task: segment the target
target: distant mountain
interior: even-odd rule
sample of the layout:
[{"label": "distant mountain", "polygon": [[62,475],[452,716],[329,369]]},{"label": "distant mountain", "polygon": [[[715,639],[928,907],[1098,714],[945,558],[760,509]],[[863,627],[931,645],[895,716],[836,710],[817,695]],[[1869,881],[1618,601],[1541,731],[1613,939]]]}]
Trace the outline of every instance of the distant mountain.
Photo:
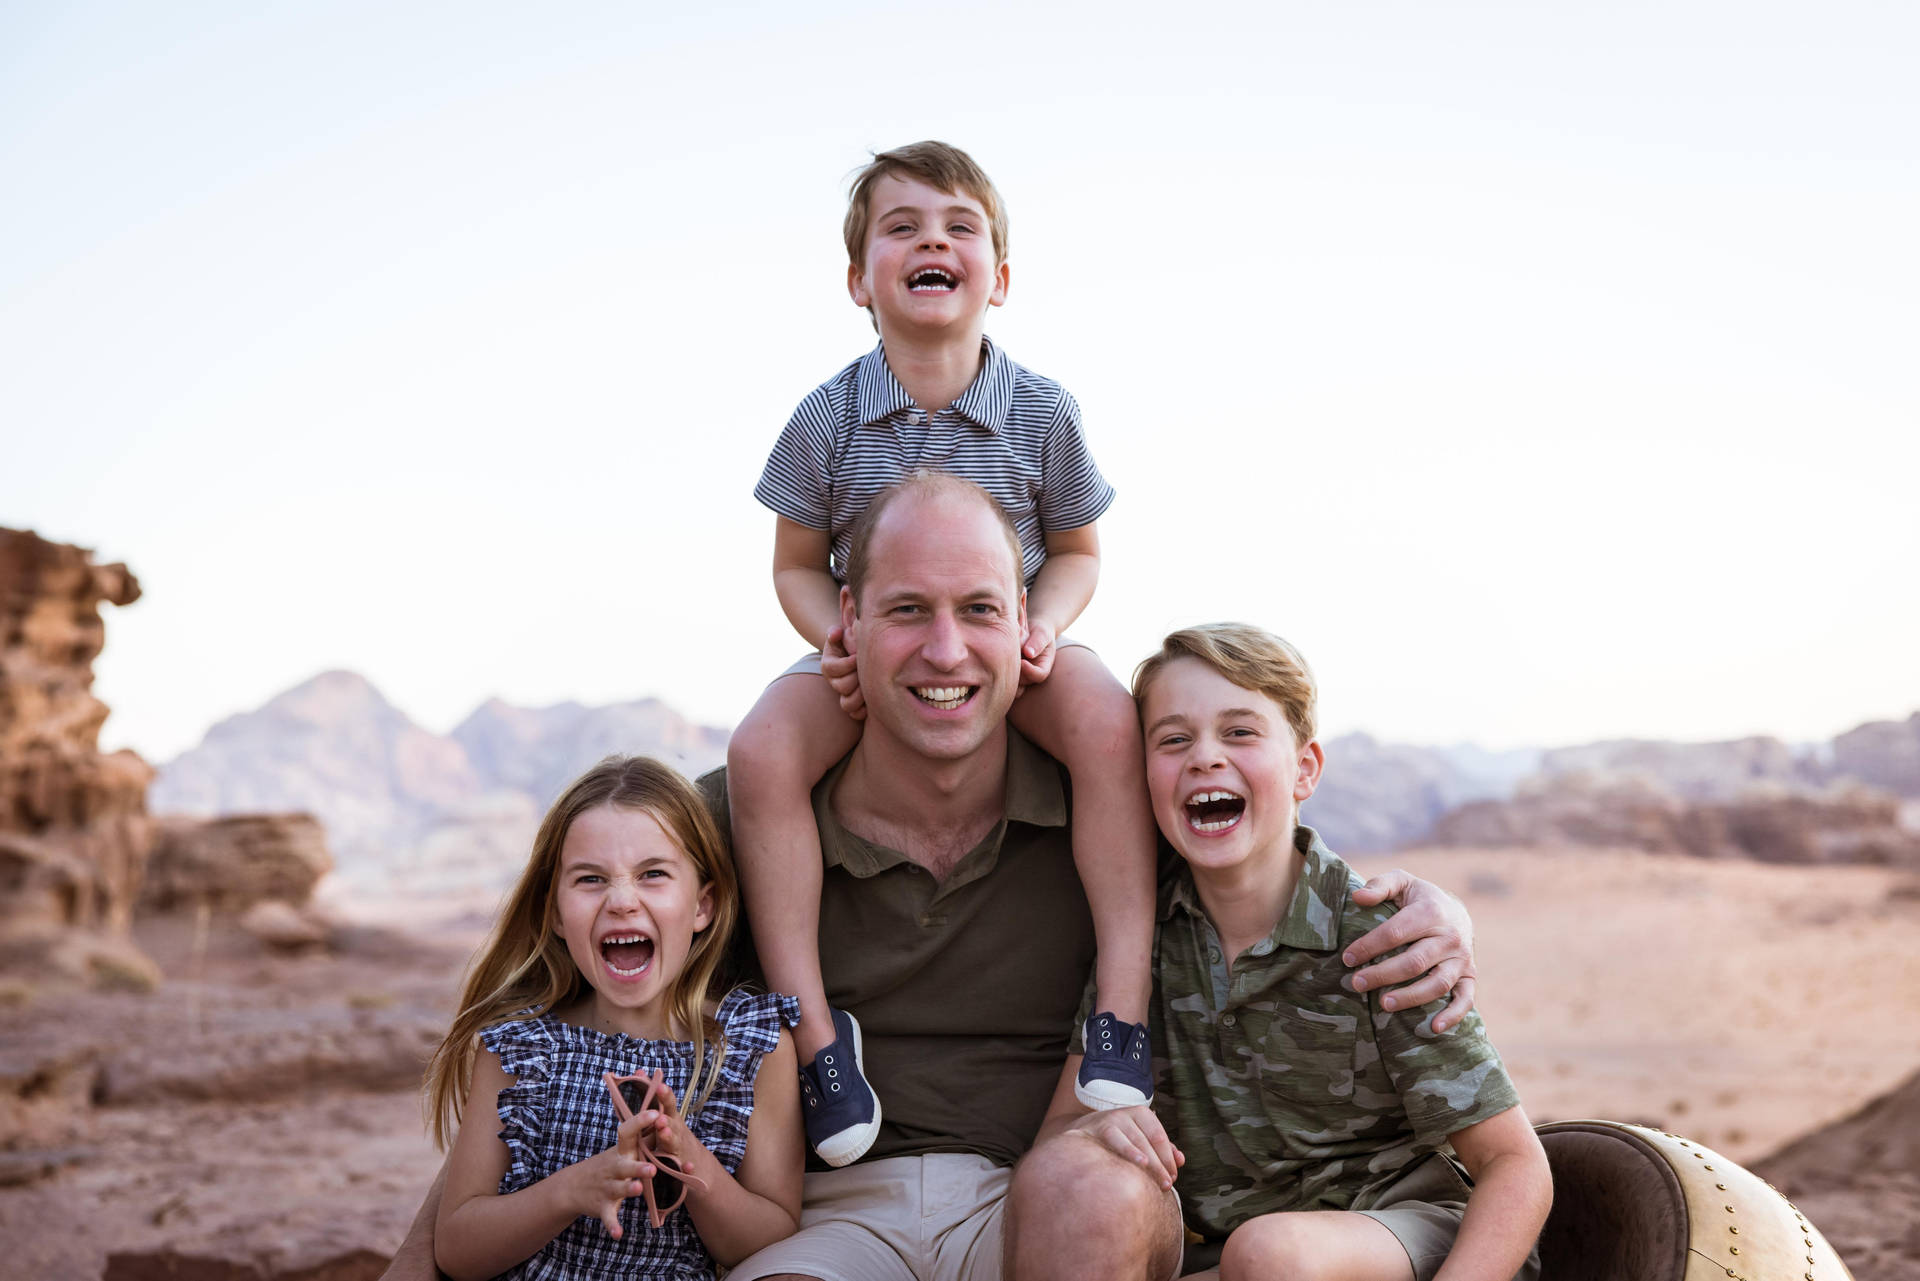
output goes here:
[{"label": "distant mountain", "polygon": [[622,752],[656,755],[692,776],[723,760],[727,731],[693,724],[655,699],[590,709],[574,702],[536,710],[490,700],[447,736],[418,727],[357,673],[337,671],[322,674],[250,711],[214,725],[199,745],[161,767],[148,796],[155,813],[211,815],[304,809],[322,820],[341,880],[352,890],[372,891],[402,883],[442,888],[504,884],[521,867],[541,813],[567,781],[604,755]]},{"label": "distant mountain", "polygon": [[1520,779],[1536,770],[1542,753],[1533,748],[1494,752],[1474,746],[1422,747],[1381,742],[1364,733],[1352,733],[1328,740],[1324,745],[1327,762],[1321,785],[1301,809],[1302,820],[1314,826],[1334,850],[1356,854],[1394,849],[1425,834],[1442,814],[1469,801],[1509,796]]},{"label": "distant mountain", "polygon": [[[161,768],[148,797],[152,811],[205,815],[304,810],[323,820],[342,881],[365,890],[403,883],[429,887],[498,886],[520,866],[540,816],[566,782],[607,753],[632,752],[658,756],[693,776],[724,760],[728,730],[695,724],[655,698],[591,708],[574,701],[537,709],[492,700],[481,705],[448,736],[419,728],[356,673],[337,671],[323,674],[211,729],[201,744]],[[1920,798],[1920,712],[1905,721],[1870,722],[1825,743],[1794,747],[1767,736],[1703,744],[1623,739],[1571,747],[1494,752],[1468,744],[1434,747],[1387,743],[1357,732],[1326,741],[1328,771],[1301,813],[1337,850],[1360,853],[1392,849],[1428,839],[1600,828],[1573,813],[1597,796],[1638,795],[1657,817],[1698,805],[1717,806],[1712,823],[1826,831],[1828,814],[1878,812],[1868,798],[1833,804],[1777,800],[1861,783],[1905,798]],[[1561,801],[1547,823],[1542,796],[1581,798],[1566,817]],[[1764,824],[1742,808],[1756,790],[1767,793]],[[1920,800],[1909,800],[1896,825],[1919,823]],[[1472,814],[1443,824],[1466,806]]]}]

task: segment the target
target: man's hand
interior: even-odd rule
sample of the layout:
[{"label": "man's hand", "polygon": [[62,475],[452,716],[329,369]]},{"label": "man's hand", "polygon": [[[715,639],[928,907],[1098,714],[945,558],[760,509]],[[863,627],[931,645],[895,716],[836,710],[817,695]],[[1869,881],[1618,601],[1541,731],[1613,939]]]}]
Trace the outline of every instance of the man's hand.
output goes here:
[{"label": "man's hand", "polygon": [[1405,983],[1380,997],[1382,1007],[1389,1010],[1416,1007],[1452,994],[1447,1007],[1432,1020],[1435,1032],[1443,1032],[1458,1023],[1474,1007],[1476,982],[1471,920],[1461,902],[1432,884],[1398,869],[1375,877],[1353,893],[1356,904],[1370,907],[1390,898],[1401,908],[1393,917],[1355,941],[1344,951],[1343,960],[1349,967],[1362,965],[1409,942],[1405,952],[1354,973],[1349,980],[1354,991],[1370,991]]},{"label": "man's hand", "polygon": [[1053,626],[1044,620],[1029,616],[1022,647],[1021,678],[1022,688],[1044,682],[1050,674],[1054,662],[1056,637]]},{"label": "man's hand", "polygon": [[836,626],[829,631],[821,655],[821,671],[839,698],[843,711],[855,721],[863,721],[866,715],[864,700],[857,677],[855,661],[844,646],[844,627]]},{"label": "man's hand", "polygon": [[1137,1106],[1090,1113],[1070,1123],[1063,1133],[1077,1133],[1099,1143],[1122,1158],[1141,1167],[1163,1190],[1171,1188],[1180,1166],[1184,1164],[1184,1154],[1172,1144],[1158,1118],[1149,1107]]}]

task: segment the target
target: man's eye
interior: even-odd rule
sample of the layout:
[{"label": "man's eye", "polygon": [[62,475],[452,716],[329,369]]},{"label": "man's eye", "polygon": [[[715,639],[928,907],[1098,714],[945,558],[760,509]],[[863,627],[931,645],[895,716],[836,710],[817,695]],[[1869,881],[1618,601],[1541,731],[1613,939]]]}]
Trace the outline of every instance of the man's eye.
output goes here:
[{"label": "man's eye", "polygon": [[950,228],[951,231],[964,234],[971,234],[975,229],[971,223],[962,222],[953,224]]},{"label": "man's eye", "polygon": [[1163,747],[1183,745],[1187,740],[1187,736],[1183,735],[1169,735],[1160,739],[1158,745]]}]

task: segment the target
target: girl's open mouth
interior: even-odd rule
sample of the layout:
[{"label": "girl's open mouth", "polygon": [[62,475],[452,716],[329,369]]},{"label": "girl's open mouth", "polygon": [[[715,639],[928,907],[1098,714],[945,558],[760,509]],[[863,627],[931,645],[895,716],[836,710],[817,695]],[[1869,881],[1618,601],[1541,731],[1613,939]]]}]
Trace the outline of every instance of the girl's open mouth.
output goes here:
[{"label": "girl's open mouth", "polygon": [[614,974],[622,978],[637,978],[649,968],[654,952],[654,942],[641,932],[608,935],[600,941],[600,950],[603,961]]}]

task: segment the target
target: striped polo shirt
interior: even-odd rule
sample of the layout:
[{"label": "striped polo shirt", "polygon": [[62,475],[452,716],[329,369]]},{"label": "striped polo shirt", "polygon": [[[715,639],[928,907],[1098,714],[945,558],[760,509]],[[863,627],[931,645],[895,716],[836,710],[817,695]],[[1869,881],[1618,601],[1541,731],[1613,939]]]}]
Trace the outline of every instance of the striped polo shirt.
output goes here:
[{"label": "striped polo shirt", "polygon": [[951,407],[929,414],[917,405],[891,372],[880,345],[803,399],[777,440],[754,492],[758,501],[790,520],[831,534],[831,573],[843,583],[854,521],[880,491],[921,467],[955,474],[980,484],[1006,509],[1020,538],[1029,587],[1045,558],[1044,532],[1074,529],[1094,522],[1115,497],[1085,446],[1078,403],[1060,385],[1013,362],[989,340],[983,339],[981,371]]}]

